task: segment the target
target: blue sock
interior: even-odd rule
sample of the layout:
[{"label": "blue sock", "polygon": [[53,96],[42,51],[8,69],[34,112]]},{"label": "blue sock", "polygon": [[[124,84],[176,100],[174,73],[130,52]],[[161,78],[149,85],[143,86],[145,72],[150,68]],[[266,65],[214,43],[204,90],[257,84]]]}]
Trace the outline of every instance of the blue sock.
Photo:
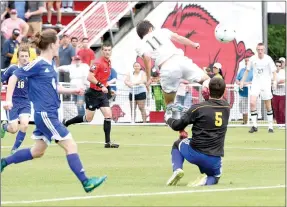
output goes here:
[{"label": "blue sock", "polygon": [[6,124],[2,124],[4,125],[2,126],[5,132],[6,130],[7,132],[8,123],[4,123]]},{"label": "blue sock", "polygon": [[25,133],[21,131],[18,131],[18,133],[16,137],[16,139],[13,147],[12,150],[14,150],[18,149],[24,140],[26,135],[26,131]]},{"label": "blue sock", "polygon": [[9,156],[3,159],[6,161],[7,165],[9,165],[13,163],[15,164],[23,162],[30,160],[34,159],[33,158],[30,150],[32,149],[29,148],[25,148],[27,149],[22,149],[18,151],[17,151],[12,155]]},{"label": "blue sock", "polygon": [[205,186],[206,185],[214,185],[218,183],[219,178],[212,176],[208,176],[206,182]]},{"label": "blue sock", "polygon": [[172,158],[173,170],[174,171],[179,168],[182,169],[183,169],[183,167],[184,157],[183,157],[178,149],[172,149],[172,153],[171,151]]},{"label": "blue sock", "polygon": [[81,162],[78,154],[76,152],[75,154],[71,154],[67,155],[67,160],[69,165],[71,169],[77,177],[82,183],[88,179],[86,175]]}]

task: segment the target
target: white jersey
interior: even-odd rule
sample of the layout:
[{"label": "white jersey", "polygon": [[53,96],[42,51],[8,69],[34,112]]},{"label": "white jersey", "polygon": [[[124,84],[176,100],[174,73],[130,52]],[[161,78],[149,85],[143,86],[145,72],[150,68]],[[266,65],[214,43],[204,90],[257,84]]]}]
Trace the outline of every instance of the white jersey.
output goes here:
[{"label": "white jersey", "polygon": [[172,33],[170,30],[163,28],[165,29],[157,29],[146,35],[141,41],[139,46],[136,50],[139,56],[141,57],[144,55],[146,55],[150,57],[155,60],[155,65],[158,66],[160,65],[174,55],[184,55],[184,52],[176,47],[171,40],[171,37]]},{"label": "white jersey", "polygon": [[260,84],[271,84],[271,80],[273,79],[273,72],[277,71],[276,70],[276,67],[274,62],[270,56],[265,54],[263,58],[261,59],[259,59],[258,55],[255,55],[250,58],[248,63],[247,68],[248,72],[252,67],[253,69],[253,82],[260,82]]}]

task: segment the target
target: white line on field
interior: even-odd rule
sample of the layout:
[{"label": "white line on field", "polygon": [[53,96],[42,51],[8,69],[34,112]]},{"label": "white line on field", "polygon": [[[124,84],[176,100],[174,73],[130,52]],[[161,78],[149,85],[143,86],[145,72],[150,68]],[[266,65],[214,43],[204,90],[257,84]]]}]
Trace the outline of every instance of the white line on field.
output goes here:
[{"label": "white line on field", "polygon": [[33,200],[12,201],[2,201],[1,204],[24,204],[39,203],[54,202],[63,201],[80,200],[97,199],[101,198],[122,197],[136,197],[151,196],[164,195],[185,194],[199,193],[220,192],[236,191],[257,190],[272,189],[281,188],[285,188],[285,185],[279,185],[275,186],[268,186],[248,187],[235,188],[215,189],[211,189],[195,190],[177,191],[157,192],[138,193],[124,194],[113,194],[107,195],[87,196],[66,197],[49,199]]},{"label": "white line on field", "polygon": [[[285,151],[285,149],[283,148],[260,148],[238,147],[225,147],[225,149],[231,149],[248,150],[258,150],[275,151]],[[159,144],[121,144],[119,145],[126,146],[131,146],[148,147],[170,147],[173,145]],[[103,142],[91,141],[80,141],[76,143],[79,144],[104,144]],[[1,146],[1,149],[8,149],[12,148],[12,146]],[[57,146],[57,144],[52,144],[49,146]],[[24,147],[32,147],[30,146],[21,146]]]}]

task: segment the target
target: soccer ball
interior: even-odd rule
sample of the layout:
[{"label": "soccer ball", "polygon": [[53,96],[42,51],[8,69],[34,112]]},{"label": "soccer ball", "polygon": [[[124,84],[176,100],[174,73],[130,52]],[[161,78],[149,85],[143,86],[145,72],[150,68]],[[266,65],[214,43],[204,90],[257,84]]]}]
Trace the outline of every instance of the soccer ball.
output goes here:
[{"label": "soccer ball", "polygon": [[233,41],[235,39],[236,33],[235,29],[233,29],[233,28],[226,25],[220,24],[219,23],[215,29],[215,36],[218,41],[223,43],[227,43]]}]

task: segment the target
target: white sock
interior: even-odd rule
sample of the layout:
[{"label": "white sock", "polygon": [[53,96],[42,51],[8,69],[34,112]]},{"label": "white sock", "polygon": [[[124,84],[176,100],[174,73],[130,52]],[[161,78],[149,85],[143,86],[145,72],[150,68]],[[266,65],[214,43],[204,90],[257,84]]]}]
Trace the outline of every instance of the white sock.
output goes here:
[{"label": "white sock", "polygon": [[253,111],[251,111],[251,119],[254,127],[257,128],[257,117],[258,113],[257,115],[257,110]]},{"label": "white sock", "polygon": [[269,126],[269,129],[273,129],[273,111],[271,110],[272,111],[268,111],[267,114],[267,118]]}]

